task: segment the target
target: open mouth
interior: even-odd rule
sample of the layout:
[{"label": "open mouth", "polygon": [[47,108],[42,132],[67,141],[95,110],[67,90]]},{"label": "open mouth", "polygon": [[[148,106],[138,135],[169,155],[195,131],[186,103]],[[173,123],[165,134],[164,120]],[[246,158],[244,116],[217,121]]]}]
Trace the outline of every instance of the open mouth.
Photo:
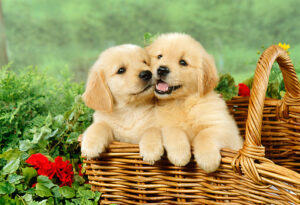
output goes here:
[{"label": "open mouth", "polygon": [[165,82],[161,80],[158,80],[155,88],[155,92],[162,95],[165,94],[170,94],[174,91],[181,87],[181,85],[171,86],[170,86]]}]

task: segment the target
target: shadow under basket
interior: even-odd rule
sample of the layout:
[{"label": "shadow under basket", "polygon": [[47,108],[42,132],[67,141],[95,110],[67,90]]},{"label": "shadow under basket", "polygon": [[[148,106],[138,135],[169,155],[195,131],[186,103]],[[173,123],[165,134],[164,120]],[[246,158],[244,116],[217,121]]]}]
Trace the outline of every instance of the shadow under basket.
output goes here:
[{"label": "shadow under basket", "polygon": [[[226,103],[235,119],[245,140],[243,148],[238,151],[227,149],[221,150],[222,161],[218,170],[212,174],[207,174],[197,166],[193,158],[186,167],[177,167],[169,163],[165,156],[153,165],[143,161],[139,154],[139,145],[117,142],[113,142],[108,148],[106,153],[101,154],[100,159],[84,160],[86,173],[93,190],[102,192],[100,204],[107,204],[227,204],[300,204],[300,146],[300,86],[293,66],[286,52],[281,48],[275,45],[268,48],[261,56],[258,62],[255,74],[250,98],[242,97],[236,97]],[[282,71],[286,90],[286,94],[281,100],[265,99],[265,95],[271,68],[276,59]]]}]

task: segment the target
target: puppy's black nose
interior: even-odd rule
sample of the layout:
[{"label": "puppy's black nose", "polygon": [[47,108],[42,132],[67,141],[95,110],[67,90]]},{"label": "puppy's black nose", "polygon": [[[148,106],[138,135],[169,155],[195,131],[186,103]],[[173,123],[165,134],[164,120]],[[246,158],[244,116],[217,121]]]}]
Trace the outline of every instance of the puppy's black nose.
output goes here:
[{"label": "puppy's black nose", "polygon": [[157,74],[160,76],[165,76],[171,71],[167,68],[169,67],[161,66],[157,69]]},{"label": "puppy's black nose", "polygon": [[143,71],[139,73],[139,78],[140,78],[145,81],[149,81],[152,77],[152,75],[151,71],[147,70]]}]

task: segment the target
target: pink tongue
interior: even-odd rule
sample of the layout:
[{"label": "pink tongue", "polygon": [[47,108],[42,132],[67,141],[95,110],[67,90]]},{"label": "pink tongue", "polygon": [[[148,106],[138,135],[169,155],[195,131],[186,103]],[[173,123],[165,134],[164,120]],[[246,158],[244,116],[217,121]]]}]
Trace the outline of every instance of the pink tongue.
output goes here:
[{"label": "pink tongue", "polygon": [[157,90],[165,92],[168,91],[168,87],[169,88],[167,83],[162,82],[158,82],[160,83],[156,84],[156,88]]}]

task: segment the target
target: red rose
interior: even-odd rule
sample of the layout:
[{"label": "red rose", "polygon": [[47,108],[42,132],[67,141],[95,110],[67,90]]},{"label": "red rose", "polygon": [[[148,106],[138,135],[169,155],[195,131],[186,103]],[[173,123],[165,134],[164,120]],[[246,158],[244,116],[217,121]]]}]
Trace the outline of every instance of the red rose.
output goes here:
[{"label": "red rose", "polygon": [[240,83],[239,85],[238,83],[239,89],[238,95],[240,96],[247,97],[245,96],[250,96],[250,90],[247,85],[243,84],[245,83]]},{"label": "red rose", "polygon": [[61,179],[62,183],[60,186],[60,187],[65,186],[71,186],[73,182],[73,176],[71,175],[67,175],[65,178]]},{"label": "red rose", "polygon": [[72,165],[69,160],[64,161],[63,162],[62,157],[58,156],[56,157],[54,162],[49,161],[48,158],[43,155],[39,153],[37,154],[33,154],[25,161],[29,164],[33,165],[33,167],[38,170],[37,171],[38,175],[42,175],[47,176],[51,179],[56,175],[61,182],[61,186],[71,186],[73,182],[73,180],[74,174]]},{"label": "red rose", "polygon": [[55,163],[54,161],[55,165],[55,168],[58,169],[62,169],[68,165],[69,163],[69,161],[67,160],[64,162],[62,159],[62,157],[58,156],[55,158]]},{"label": "red rose", "polygon": [[42,167],[49,162],[48,158],[41,154],[42,153],[36,153],[38,154],[34,154],[29,157],[25,162],[34,166],[34,168],[40,168]]},{"label": "red rose", "polygon": [[49,161],[47,164],[43,164],[45,165],[38,170],[38,174],[41,175],[48,176],[50,180],[51,179],[52,179],[55,174],[55,170],[54,163]]},{"label": "red rose", "polygon": [[62,186],[71,186],[73,182],[73,178],[74,174],[73,171],[68,170],[70,169],[66,169],[62,171],[61,171],[58,176],[60,180],[63,183],[59,186],[61,187]]},{"label": "red rose", "polygon": [[48,158],[43,155],[39,153],[38,153],[30,156],[26,161],[26,163],[33,165],[35,169],[38,169],[37,172],[40,175],[48,176],[50,180],[51,179],[52,179],[55,173],[54,164],[54,163],[48,160]]},{"label": "red rose", "polygon": [[56,174],[59,179],[62,183],[60,186],[71,186],[73,182],[73,178],[74,174],[72,164],[67,160],[64,162],[60,156],[59,156],[55,158],[55,166]]}]

